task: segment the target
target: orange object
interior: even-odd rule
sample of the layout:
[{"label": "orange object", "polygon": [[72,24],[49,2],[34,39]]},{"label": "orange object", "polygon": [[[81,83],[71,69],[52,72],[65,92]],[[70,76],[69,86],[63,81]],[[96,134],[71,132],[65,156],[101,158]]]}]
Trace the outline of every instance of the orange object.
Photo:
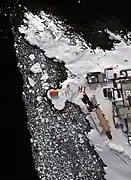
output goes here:
[{"label": "orange object", "polygon": [[59,90],[52,90],[54,89],[50,90],[50,95],[51,97],[55,97],[59,95]]}]

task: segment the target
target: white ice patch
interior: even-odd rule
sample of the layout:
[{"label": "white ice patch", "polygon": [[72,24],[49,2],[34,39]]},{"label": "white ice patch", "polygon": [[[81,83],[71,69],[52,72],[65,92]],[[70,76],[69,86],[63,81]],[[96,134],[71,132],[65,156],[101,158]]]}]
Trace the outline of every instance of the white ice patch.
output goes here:
[{"label": "white ice patch", "polygon": [[45,121],[45,119],[43,118],[41,118],[41,122],[44,123]]},{"label": "white ice patch", "polygon": [[42,96],[38,96],[37,99],[38,102],[42,102]]},{"label": "white ice patch", "polygon": [[27,84],[27,86],[26,86],[29,90],[30,87],[31,86]]},{"label": "white ice patch", "polygon": [[29,93],[32,93],[32,91],[33,90],[29,89]]},{"label": "white ice patch", "polygon": [[45,64],[41,64],[41,68],[45,68]]},{"label": "white ice patch", "polygon": [[84,136],[82,134],[78,134],[78,137],[81,138]]},{"label": "white ice patch", "polygon": [[49,88],[49,84],[47,83],[43,83],[42,86],[43,89],[47,90]]},{"label": "white ice patch", "polygon": [[14,43],[14,47],[17,47],[17,43]]},{"label": "white ice patch", "polygon": [[33,81],[35,80],[33,80],[29,77],[28,76],[28,81],[31,87],[34,87],[36,83]]},{"label": "white ice patch", "polygon": [[84,141],[81,137],[79,141],[81,144],[84,143]]},{"label": "white ice patch", "polygon": [[34,60],[35,58],[34,54],[30,54],[29,57],[31,60]]},{"label": "white ice patch", "polygon": [[119,40],[121,43],[122,39],[119,35],[116,35],[107,29],[105,31],[111,36],[109,37],[110,39]]},{"label": "white ice patch", "polygon": [[80,171],[79,173],[79,177],[82,177],[82,175]]},{"label": "white ice patch", "polygon": [[35,63],[30,69],[33,73],[41,73],[42,71],[42,70],[39,63]]},{"label": "white ice patch", "polygon": [[42,156],[43,156],[42,152],[40,150],[39,155]]},{"label": "white ice patch", "polygon": [[46,73],[44,73],[41,78],[42,81],[43,79],[45,82],[48,78],[48,74]]}]

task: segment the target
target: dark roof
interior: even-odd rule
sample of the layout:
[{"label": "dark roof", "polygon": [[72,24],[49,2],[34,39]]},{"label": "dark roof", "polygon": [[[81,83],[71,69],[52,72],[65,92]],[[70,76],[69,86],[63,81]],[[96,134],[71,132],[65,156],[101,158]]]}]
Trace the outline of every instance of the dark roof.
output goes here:
[{"label": "dark roof", "polygon": [[86,74],[88,75],[86,76],[91,75],[104,74],[101,72],[90,72]]}]

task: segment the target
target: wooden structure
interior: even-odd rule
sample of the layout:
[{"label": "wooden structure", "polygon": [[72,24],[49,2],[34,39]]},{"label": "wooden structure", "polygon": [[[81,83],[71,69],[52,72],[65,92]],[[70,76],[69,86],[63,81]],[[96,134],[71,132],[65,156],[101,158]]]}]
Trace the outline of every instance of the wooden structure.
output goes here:
[{"label": "wooden structure", "polygon": [[90,112],[90,116],[92,120],[92,121],[95,126],[97,130],[100,134],[104,131],[103,130],[100,124],[100,121],[95,111],[91,111],[93,112]]},{"label": "wooden structure", "polygon": [[110,127],[106,118],[102,112],[103,111],[99,108],[101,107],[97,107],[96,109],[96,113],[100,121],[100,124],[103,128],[104,132],[110,131]]},{"label": "wooden structure", "polygon": [[103,128],[103,131],[106,135],[107,133],[108,138],[111,139],[112,139],[110,127],[108,123],[108,121],[100,108],[101,107],[97,107],[95,111],[99,119],[101,127]]}]

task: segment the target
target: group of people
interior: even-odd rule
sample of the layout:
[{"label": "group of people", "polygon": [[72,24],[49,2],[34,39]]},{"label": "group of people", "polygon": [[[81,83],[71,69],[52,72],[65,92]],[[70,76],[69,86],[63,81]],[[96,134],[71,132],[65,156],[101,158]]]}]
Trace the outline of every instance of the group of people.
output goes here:
[{"label": "group of people", "polygon": [[[97,108],[99,104],[97,104],[97,101],[95,96],[94,94],[92,98],[91,99],[91,101],[89,98],[87,94],[85,93],[84,93],[82,98],[80,99],[84,102],[83,103],[87,105],[88,103],[89,108],[87,108],[91,111],[96,108]],[[105,134],[106,133],[107,136],[111,141],[112,137],[110,130],[106,130]],[[102,124],[104,125],[108,124],[106,123]],[[104,116],[103,112],[102,115]],[[103,127],[106,129],[105,126]]]},{"label": "group of people", "polygon": [[83,93],[83,97],[80,99],[84,102],[83,103],[87,105],[88,103],[88,106],[92,109],[96,108],[98,106],[97,101],[95,95],[92,96],[91,101],[89,98],[87,94],[85,93]]}]

